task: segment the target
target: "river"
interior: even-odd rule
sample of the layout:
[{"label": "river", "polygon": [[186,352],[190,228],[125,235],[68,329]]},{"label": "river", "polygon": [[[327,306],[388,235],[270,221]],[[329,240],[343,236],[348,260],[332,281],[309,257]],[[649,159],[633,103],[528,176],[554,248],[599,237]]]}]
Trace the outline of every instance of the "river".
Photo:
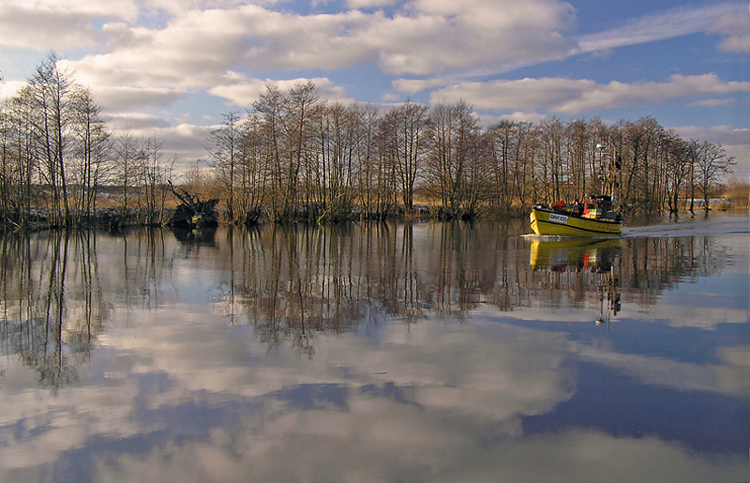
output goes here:
[{"label": "river", "polygon": [[622,238],[607,241],[533,238],[526,222],[462,224],[359,224],[318,228],[270,227],[177,233],[166,229],[123,232],[53,232],[1,236],[0,481],[356,482],[527,481],[613,482],[651,481],[666,482],[747,481],[750,416],[750,218],[715,216],[625,228]]}]

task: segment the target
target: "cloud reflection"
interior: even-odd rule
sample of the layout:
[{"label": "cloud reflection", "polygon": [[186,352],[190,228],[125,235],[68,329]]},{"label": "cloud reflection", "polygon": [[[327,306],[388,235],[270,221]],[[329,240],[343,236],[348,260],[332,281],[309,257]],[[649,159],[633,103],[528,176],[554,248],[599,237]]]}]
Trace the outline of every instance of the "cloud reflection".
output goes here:
[{"label": "cloud reflection", "polygon": [[[531,269],[525,239],[425,227],[374,234],[354,231],[276,234],[282,246],[298,246],[298,253],[276,252],[261,232],[228,246],[218,233],[214,244],[192,246],[169,239],[97,239],[97,265],[79,263],[88,257],[78,255],[49,264],[50,257],[23,257],[23,253],[86,253],[86,240],[51,240],[17,251],[34,274],[95,273],[102,299],[92,304],[75,289],[78,274],[59,286],[69,298],[53,312],[51,328],[6,318],[7,333],[0,392],[4,409],[0,424],[0,481],[493,481],[566,480],[573,481],[679,481],[740,481],[746,468],[744,452],[695,450],[692,432],[684,434],[649,416],[649,407],[628,406],[627,418],[598,401],[591,374],[604,374],[619,392],[636,386],[683,402],[673,419],[689,413],[696,401],[712,401],[710,409],[699,413],[722,431],[732,423],[709,410],[729,409],[746,403],[746,344],[727,345],[721,338],[710,339],[716,354],[690,361],[624,342],[625,327],[660,323],[635,320],[649,301],[677,292],[685,277],[710,277],[723,271],[728,259],[724,249],[677,238],[670,242],[634,241],[625,243],[619,255],[621,289],[626,294],[622,337],[615,327],[610,338],[579,312],[595,309],[599,298],[588,296],[587,287],[596,287],[597,272]],[[51,345],[60,367],[70,367],[77,378],[52,389],[39,383],[40,372],[24,354],[45,354],[43,349],[20,338],[30,327],[44,335],[62,334]],[[583,409],[575,414],[585,422],[560,425],[565,409],[591,401],[612,423],[593,424]],[[671,320],[665,335],[694,336]],[[9,314],[23,313],[25,297],[5,305]],[[728,319],[703,326],[721,334],[723,326],[743,323]],[[539,297],[553,289],[564,295],[552,303],[541,303]],[[34,286],[25,293],[33,300],[47,300]]]}]

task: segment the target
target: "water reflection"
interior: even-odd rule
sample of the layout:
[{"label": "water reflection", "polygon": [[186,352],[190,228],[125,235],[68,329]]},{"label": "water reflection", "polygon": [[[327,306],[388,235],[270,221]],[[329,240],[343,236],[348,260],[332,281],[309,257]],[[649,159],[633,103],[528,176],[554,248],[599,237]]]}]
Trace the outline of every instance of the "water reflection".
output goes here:
[{"label": "water reflection", "polygon": [[572,270],[576,272],[583,270],[606,272],[612,269],[621,250],[622,241],[618,239],[606,239],[570,238],[555,240],[544,240],[532,239],[530,250],[530,264],[533,269],[547,268],[552,271],[565,271]]},{"label": "water reflection", "polygon": [[[390,225],[367,224],[320,228],[283,226],[184,234],[150,229],[117,234],[61,232],[0,237],[2,300],[0,459],[0,481],[178,480],[183,481],[480,481],[549,479],[551,471],[568,481],[601,481],[604,475],[627,481],[734,481],[746,472],[747,374],[747,236],[632,237],[598,243],[545,242],[522,236],[523,226],[443,224]],[[610,331],[592,323],[600,318]]]},{"label": "water reflection", "polygon": [[215,237],[217,230],[217,226],[207,226],[196,228],[190,228],[175,226],[170,228],[170,229],[176,240],[188,245],[192,244],[208,246],[215,246]]},{"label": "water reflection", "polygon": [[[4,348],[38,371],[41,386],[54,389],[76,380],[76,365],[83,363],[115,306],[156,308],[162,304],[161,292],[181,274],[174,272],[177,261],[185,261],[191,277],[210,277],[200,283],[213,283],[212,310],[225,315],[230,324],[249,324],[270,351],[287,342],[299,353],[313,358],[318,333],[371,332],[388,321],[420,322],[428,318],[464,320],[471,311],[484,304],[509,312],[532,307],[598,309],[598,322],[609,322],[624,304],[653,305],[664,291],[722,271],[735,257],[726,246],[717,245],[710,237],[652,238],[594,241],[573,240],[545,241],[523,237],[506,226],[495,225],[479,227],[448,223],[436,225],[347,225],[322,228],[304,226],[257,228],[248,230],[228,229],[197,233],[174,232],[174,237],[160,230],[143,230],[112,237],[88,232],[57,232],[29,237],[9,235],[2,238],[3,322]],[[99,264],[104,251],[104,271]]]},{"label": "water reflection", "polygon": [[24,237],[3,237],[0,274],[2,278],[3,348],[6,353],[17,355],[24,365],[34,369],[38,375],[39,384],[54,391],[77,380],[76,366],[88,360],[92,341],[101,330],[109,309],[97,285],[99,274],[96,251],[96,238],[89,233],[51,232],[46,237],[37,239],[35,243]]},{"label": "water reflection", "polygon": [[615,239],[569,238],[565,239],[547,240],[532,239],[530,253],[530,264],[533,270],[545,268],[554,273],[573,272],[581,277],[582,272],[591,272],[596,285],[596,292],[599,297],[599,316],[596,320],[597,325],[606,324],[608,328],[612,316],[616,316],[621,309],[621,296],[619,290],[619,281],[617,265],[621,249],[621,240]]}]

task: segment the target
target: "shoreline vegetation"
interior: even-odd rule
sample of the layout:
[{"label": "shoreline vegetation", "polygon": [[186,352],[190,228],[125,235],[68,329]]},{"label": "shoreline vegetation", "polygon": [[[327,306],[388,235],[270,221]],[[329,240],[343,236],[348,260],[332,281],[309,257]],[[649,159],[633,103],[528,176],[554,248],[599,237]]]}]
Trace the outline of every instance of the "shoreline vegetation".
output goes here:
[{"label": "shoreline vegetation", "polygon": [[[623,216],[663,212],[674,214],[713,210],[747,211],[750,186],[731,177],[734,161],[720,145],[694,139],[685,140],[650,117],[608,124],[597,118],[562,121],[553,117],[537,123],[502,121],[483,128],[473,108],[464,102],[428,104],[409,101],[387,108],[366,104],[323,101],[313,82],[299,83],[284,92],[269,84],[247,113],[224,113],[222,122],[205,141],[210,167],[202,168],[198,162],[183,172],[175,172],[176,157],[165,157],[161,138],[138,138],[128,131],[113,133],[90,89],[76,82],[74,74],[61,68],[55,54],[50,52],[15,96],[0,103],[0,229],[25,230],[71,227],[112,227],[217,224],[253,225],[267,223],[331,223],[360,220],[471,220],[526,216],[533,203],[580,200],[590,193],[615,193]],[[210,208],[211,212],[198,213],[195,207]]]}]

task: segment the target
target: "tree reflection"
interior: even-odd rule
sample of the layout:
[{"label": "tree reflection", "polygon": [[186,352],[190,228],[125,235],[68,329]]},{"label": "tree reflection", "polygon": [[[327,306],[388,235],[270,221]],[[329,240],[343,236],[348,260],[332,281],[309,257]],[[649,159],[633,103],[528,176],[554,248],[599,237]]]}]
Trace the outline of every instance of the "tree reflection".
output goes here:
[{"label": "tree reflection", "polygon": [[408,326],[433,318],[462,321],[483,304],[505,312],[534,307],[553,311],[559,308],[598,309],[601,321],[608,321],[625,304],[647,306],[655,304],[661,294],[683,282],[720,272],[733,260],[731,250],[710,237],[640,238],[587,242],[534,243],[509,225],[474,225],[456,222],[439,224],[366,224],[319,227],[278,225],[253,228],[223,228],[207,237],[172,237],[169,232],[156,229],[114,234],[67,231],[52,231],[33,235],[7,234],[0,237],[1,321],[2,352],[39,372],[39,384],[54,391],[74,381],[115,311],[127,321],[133,307],[152,312],[167,303],[162,294],[181,277],[216,294],[212,307],[232,324],[248,324],[270,351],[287,344],[302,357],[313,358],[320,335],[356,331],[364,335],[377,331],[384,323],[399,322]]},{"label": "tree reflection", "polygon": [[317,334],[356,330],[366,333],[389,320],[411,324],[430,318],[463,320],[483,303],[504,311],[533,307],[556,309],[566,307],[599,309],[599,322],[607,322],[620,311],[623,302],[652,304],[660,293],[687,277],[705,276],[722,269],[728,258],[726,251],[714,246],[696,252],[695,244],[712,243],[701,238],[574,241],[535,243],[510,232],[504,225],[476,226],[458,222],[429,225],[397,225],[373,224],[320,227],[286,226],[252,230],[231,239],[231,280],[225,284],[232,289],[218,300],[232,307],[232,323],[250,323],[261,341],[271,350],[288,343],[301,355],[313,357]]},{"label": "tree reflection", "polygon": [[56,391],[63,386],[78,380],[77,367],[89,359],[92,340],[101,329],[109,310],[104,301],[98,283],[98,269],[95,240],[91,233],[63,231],[52,231],[45,237],[32,237],[21,235],[9,235],[1,238],[2,254],[1,272],[3,300],[2,299],[4,353],[17,355],[26,366],[34,368],[38,372],[40,386]]}]

